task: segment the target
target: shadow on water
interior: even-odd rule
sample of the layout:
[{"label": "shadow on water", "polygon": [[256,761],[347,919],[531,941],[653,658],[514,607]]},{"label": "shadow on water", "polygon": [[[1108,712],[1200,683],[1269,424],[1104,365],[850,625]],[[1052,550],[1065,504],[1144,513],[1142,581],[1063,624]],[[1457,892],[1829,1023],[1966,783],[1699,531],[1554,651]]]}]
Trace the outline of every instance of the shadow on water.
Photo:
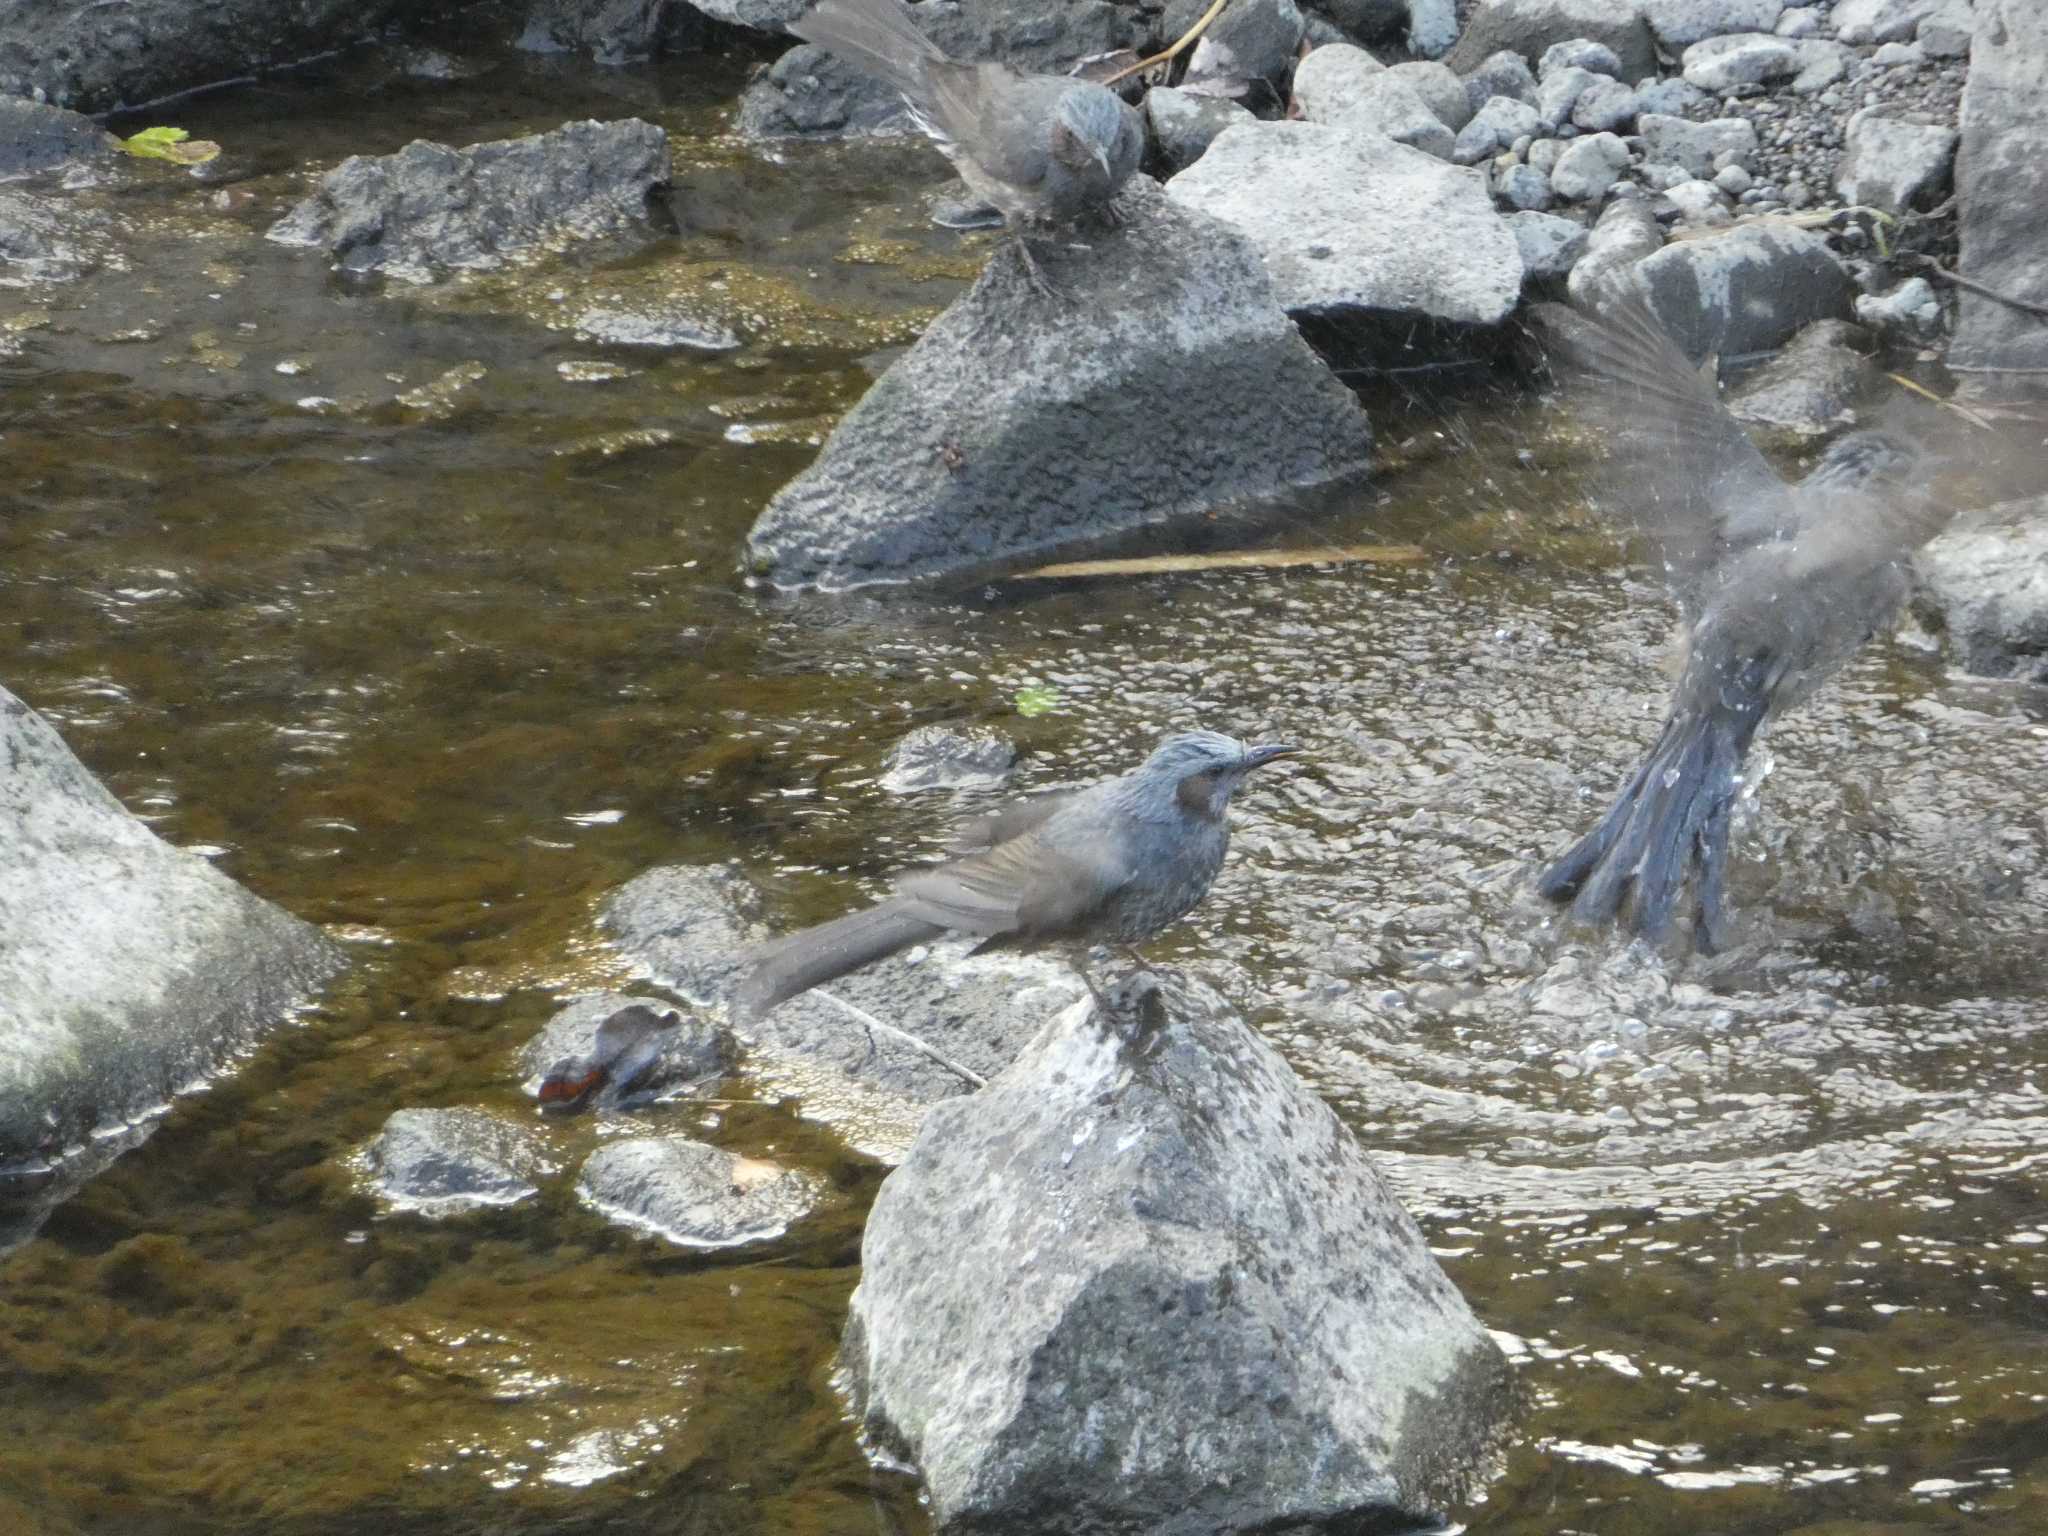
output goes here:
[{"label": "shadow on water", "polygon": [[[1490,388],[1374,398],[1382,466],[1372,485],[1260,529],[1282,543],[1421,543],[1424,561],[793,601],[748,591],[733,571],[745,526],[867,382],[865,356],[914,334],[986,248],[922,227],[936,163],[912,146],[752,155],[718,136],[745,60],[620,72],[493,55],[476,79],[426,90],[357,55],[313,76],[186,103],[177,120],[231,147],[220,185],[126,176],[103,194],[137,221],[130,270],[27,298],[0,369],[0,672],[156,830],[349,942],[356,968],[316,1012],[166,1122],[0,1266],[0,1513],[9,1529],[58,1533],[863,1532],[924,1529],[914,1485],[867,1463],[828,1380],[878,1168],[780,1102],[672,1109],[665,1124],[824,1174],[831,1194],[788,1238],[735,1254],[697,1256],[610,1229],[564,1193],[444,1227],[376,1211],[354,1182],[351,1158],[394,1107],[476,1103],[522,1115],[513,1054],[567,992],[628,981],[593,933],[594,901],[653,864],[739,858],[797,921],[836,912],[933,847],[957,805],[879,789],[881,754],[916,723],[989,721],[1019,742],[1030,787],[1121,769],[1166,728],[1195,722],[1305,742],[1307,765],[1245,797],[1234,861],[1201,913],[1154,949],[1226,987],[1373,1147],[1472,1302],[1521,1361],[1535,1404],[1506,1477],[1461,1518],[1486,1533],[2021,1531],[2048,1526],[2048,1201],[2043,1201],[2048,725],[2012,690],[1955,680],[1913,639],[1870,651],[1826,697],[1776,731],[1733,881],[1744,924],[1724,961],[1668,961],[1562,928],[1526,894],[1533,864],[1580,829],[1658,723],[1667,607],[1582,506],[1550,411]],[[337,283],[314,258],[250,240],[322,164],[424,134],[462,141],[633,111],[670,127],[687,188],[670,242],[412,294]],[[565,312],[669,281],[744,332],[737,351],[653,358],[580,340]],[[565,1164],[618,1124],[548,1128]],[[1015,713],[1024,686],[1057,690],[1052,714]]]}]

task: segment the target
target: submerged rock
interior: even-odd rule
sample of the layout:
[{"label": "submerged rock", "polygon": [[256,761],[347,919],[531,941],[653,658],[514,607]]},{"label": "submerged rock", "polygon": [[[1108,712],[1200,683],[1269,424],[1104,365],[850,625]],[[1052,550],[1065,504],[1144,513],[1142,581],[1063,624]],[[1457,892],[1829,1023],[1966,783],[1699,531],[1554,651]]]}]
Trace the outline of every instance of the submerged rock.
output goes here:
[{"label": "submerged rock", "polygon": [[1411,80],[1384,68],[1363,49],[1341,44],[1314,49],[1296,68],[1293,83],[1294,106],[1310,122],[1377,133],[1447,159],[1455,139],[1452,131]]},{"label": "submerged rock", "polygon": [[656,1000],[603,992],[576,999],[559,1011],[519,1053],[528,1091],[548,1113],[574,1113],[591,1108],[633,1107],[654,1102],[721,1074],[733,1056],[731,1037],[709,1021],[689,1015]]},{"label": "submerged rock", "polygon": [[883,788],[899,794],[935,789],[992,788],[1004,783],[1016,761],[1018,751],[1010,741],[987,727],[953,727],[933,725],[916,728],[889,750],[880,781]]},{"label": "submerged rock", "polygon": [[[825,1113],[849,1083],[891,1105],[913,1108],[968,1091],[1003,1068],[1048,1013],[1084,994],[1084,984],[1069,967],[1051,958],[999,953],[971,957],[971,942],[951,938],[899,954],[785,1003],[744,1031],[753,1071],[783,1074],[807,1104]],[[761,894],[734,866],[656,868],[635,878],[606,900],[601,915],[618,948],[663,986],[703,1008],[722,1008],[751,947],[794,923],[767,924]],[[869,898],[850,892],[845,909]]]},{"label": "submerged rock", "polygon": [[390,1209],[441,1219],[485,1208],[514,1204],[538,1194],[538,1181],[553,1172],[536,1135],[526,1127],[477,1108],[404,1108],[393,1113],[364,1153],[373,1191]]},{"label": "submerged rock", "polygon": [[[2048,206],[2048,90],[2048,10],[2032,0],[1977,0],[1975,37],[1961,108],[1962,137],[1955,170],[1959,206],[1960,272],[1978,283],[2036,305],[2048,305],[2048,242],[2042,238],[2042,209]],[[2041,370],[2048,369],[2048,323],[1983,295],[1958,291],[1956,332],[1947,357],[1951,367],[1970,373],[2029,370],[2025,383],[2038,391]],[[2010,378],[1996,381],[2000,389],[2020,381]]]},{"label": "submerged rock", "polygon": [[278,243],[324,247],[342,270],[427,282],[449,269],[487,267],[554,241],[611,236],[644,227],[648,193],[670,179],[668,137],[659,127],[636,119],[572,122],[554,132],[457,148],[418,140],[392,156],[353,156],[322,178],[317,190],[271,227],[267,236]]},{"label": "submerged rock", "polygon": [[341,967],[341,952],[313,928],[248,892],[199,857],[162,842],[96,781],[43,718],[0,687],[0,1010],[0,1182],[46,1186],[66,1159],[86,1153],[56,1182],[66,1184],[93,1167],[92,1146],[154,1113],[274,1028]]},{"label": "submerged rock", "polygon": [[63,106],[92,111],[139,104],[301,61],[376,34],[390,21],[409,15],[416,7],[401,0],[128,0],[115,6],[106,0],[35,0],[0,7],[0,96],[39,96]]},{"label": "submerged rock", "polygon": [[607,1143],[591,1155],[578,1174],[577,1193],[581,1202],[608,1219],[690,1248],[719,1249],[777,1238],[815,1205],[819,1183],[811,1176],[680,1137],[639,1137]]},{"label": "submerged rock", "polygon": [[[1155,183],[1139,176],[1121,197],[1122,226],[1078,235],[1083,244],[1040,243],[1037,260],[1056,296],[1035,290],[1014,250],[999,249],[973,288],[945,311],[843,419],[814,463],[773,498],[748,535],[747,558],[752,571],[776,586],[832,589],[977,574],[1065,552],[1158,524],[1204,517],[1221,505],[1327,483],[1364,470],[1371,431],[1354,398],[1315,357],[1281,311],[1255,251],[1235,230],[1161,195]],[[1187,176],[1203,171],[1244,128],[1231,128]]]},{"label": "submerged rock", "polygon": [[1743,381],[1727,400],[1730,413],[1746,424],[1806,435],[1825,433],[1854,423],[1856,403],[1879,381],[1879,369],[1869,354],[1871,338],[1856,325],[1827,319],[1804,328],[1780,354]]},{"label": "submerged rock", "polygon": [[1508,1366],[1351,1135],[1276,1053],[1212,991],[1185,978],[1143,976],[1120,992],[1111,1029],[1083,1002],[1053,1017],[998,1080],[971,1101],[933,1109],[905,1163],[884,1182],[869,1219],[841,1360],[867,1431],[919,1464],[940,1528],[1018,1533],[1270,1531],[1311,1525],[1392,1531],[1431,1524],[1486,1474],[1513,1400]]},{"label": "submerged rock", "polygon": [[1320,315],[1365,310],[1468,324],[1496,325],[1514,308],[1523,281],[1519,247],[1488,196],[1483,177],[1372,133],[1298,121],[1254,123],[1226,131],[1197,165],[1173,179],[1167,190],[1176,201],[1234,224],[1258,244],[1280,303],[1291,313]]},{"label": "submerged rock", "polygon": [[1947,634],[1952,652],[1966,672],[2048,684],[2048,497],[2034,497],[1965,517],[1923,548],[1916,562],[1921,585],[1916,605],[1936,619]]},{"label": "submerged rock", "polygon": [[110,227],[100,215],[83,211],[62,198],[52,198],[12,188],[0,187],[0,288],[73,281],[94,271],[114,247]]}]

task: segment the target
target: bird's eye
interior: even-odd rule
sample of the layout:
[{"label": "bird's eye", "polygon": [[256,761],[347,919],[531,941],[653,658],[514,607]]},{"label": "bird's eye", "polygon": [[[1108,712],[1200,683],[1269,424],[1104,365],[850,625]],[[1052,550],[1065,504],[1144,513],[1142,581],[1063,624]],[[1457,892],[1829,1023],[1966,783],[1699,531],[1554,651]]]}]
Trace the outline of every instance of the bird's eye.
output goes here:
[{"label": "bird's eye", "polygon": [[1178,789],[1178,799],[1189,809],[1206,812],[1210,808],[1218,782],[1218,771],[1212,769],[1189,775],[1182,780]]}]

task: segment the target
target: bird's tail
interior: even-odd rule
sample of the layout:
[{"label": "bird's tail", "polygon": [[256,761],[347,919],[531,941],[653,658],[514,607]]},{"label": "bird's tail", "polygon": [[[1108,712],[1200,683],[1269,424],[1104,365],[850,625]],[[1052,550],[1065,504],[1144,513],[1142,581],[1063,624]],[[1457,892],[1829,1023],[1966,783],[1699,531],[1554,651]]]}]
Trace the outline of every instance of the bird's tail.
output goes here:
[{"label": "bird's tail", "polygon": [[925,66],[948,58],[914,23],[904,0],[824,0],[788,25],[789,32],[832,53],[901,93],[916,111],[928,115],[933,101]]},{"label": "bird's tail", "polygon": [[1613,921],[1627,903],[1629,928],[1654,942],[1666,932],[1688,876],[1696,873],[1696,945],[1706,954],[1719,947],[1730,819],[1738,787],[1737,776],[1769,702],[1758,667],[1722,686],[1705,705],[1676,710],[1648,755],[1634,771],[1599,824],[1542,875],[1537,891],[1548,900],[1571,901],[1573,916],[1587,922]]},{"label": "bird's tail", "polygon": [[744,1023],[757,1019],[787,999],[919,942],[936,937],[945,930],[902,912],[893,902],[885,903],[775,940],[761,947],[736,985],[731,1003],[734,1020]]}]

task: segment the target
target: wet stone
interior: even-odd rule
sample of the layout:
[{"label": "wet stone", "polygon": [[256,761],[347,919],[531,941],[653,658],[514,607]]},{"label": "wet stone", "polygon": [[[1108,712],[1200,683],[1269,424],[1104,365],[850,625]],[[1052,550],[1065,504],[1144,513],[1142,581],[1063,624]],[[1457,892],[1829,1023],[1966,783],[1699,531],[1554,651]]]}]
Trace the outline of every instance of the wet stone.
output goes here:
[{"label": "wet stone", "polygon": [[664,305],[629,311],[595,308],[584,311],[573,320],[573,331],[579,340],[614,346],[653,350],[724,351],[739,347],[741,339],[728,328],[713,319],[684,308]]},{"label": "wet stone", "polygon": [[1948,636],[1950,648],[1963,670],[1980,675],[2048,683],[2048,497],[2010,503],[1965,518],[1925,547],[1916,561],[1921,585],[1915,604],[1936,617]]},{"label": "wet stone", "polygon": [[1811,436],[1853,424],[1857,401],[1879,381],[1879,370],[1869,354],[1871,338],[1857,326],[1836,319],[1813,324],[1800,332],[1780,354],[1743,380],[1727,401],[1732,414],[1743,423]]},{"label": "wet stone", "polygon": [[937,789],[983,789],[997,787],[1007,779],[1018,755],[1013,743],[986,726],[962,728],[935,725],[918,728],[891,747],[886,757],[880,782],[883,788],[899,795]]},{"label": "wet stone", "polygon": [[687,1248],[720,1249],[777,1239],[814,1207],[820,1191],[816,1178],[681,1137],[645,1137],[609,1142],[588,1157],[578,1176],[577,1195],[584,1204],[607,1219]]},{"label": "wet stone", "polygon": [[479,1108],[404,1108],[392,1114],[364,1154],[372,1191],[392,1210],[438,1218],[517,1203],[537,1195],[540,1181],[553,1172],[534,1130]]},{"label": "wet stone", "polygon": [[605,992],[575,999],[557,1013],[519,1053],[526,1091],[548,1112],[571,1113],[591,1108],[629,1109],[655,1103],[715,1079],[728,1068],[734,1054],[731,1039],[717,1024],[658,1000]]}]

